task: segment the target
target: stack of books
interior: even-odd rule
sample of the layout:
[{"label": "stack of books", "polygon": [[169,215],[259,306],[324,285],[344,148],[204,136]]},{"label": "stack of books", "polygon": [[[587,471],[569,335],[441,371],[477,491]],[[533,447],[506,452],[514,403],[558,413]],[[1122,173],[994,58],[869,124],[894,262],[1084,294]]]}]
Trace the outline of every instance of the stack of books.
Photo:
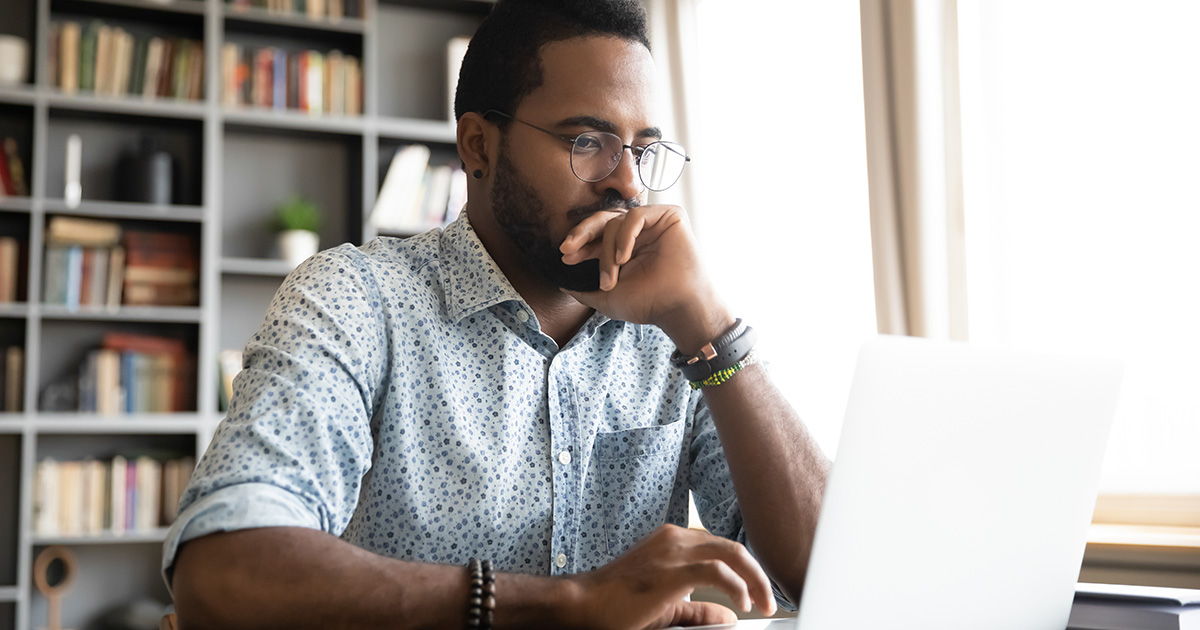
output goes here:
[{"label": "stack of books", "polygon": [[101,346],[89,352],[80,366],[78,384],[78,411],[106,414],[167,413],[191,410],[193,372],[191,367],[193,363],[182,340],[172,338],[109,332],[104,335]]},{"label": "stack of books", "polygon": [[57,461],[52,458],[42,459],[37,466],[34,490],[34,529],[36,534],[44,536],[82,536],[106,533],[120,535],[130,532],[151,532],[174,521],[180,500],[194,467],[194,459],[190,457],[162,459],[147,455],[125,457],[118,455],[109,460]]},{"label": "stack of books", "polygon": [[446,225],[455,220],[466,202],[467,184],[466,173],[456,164],[430,165],[430,149],[425,145],[413,144],[399,148],[391,161],[369,220],[378,231],[399,234],[414,234]]},{"label": "stack of books", "polygon": [[0,348],[0,412],[14,413],[21,412],[23,408],[24,364],[24,348],[20,346],[10,346]]},{"label": "stack of books", "polygon": [[51,24],[48,66],[52,74],[52,83],[67,93],[92,92],[98,95],[138,95],[146,98],[171,97],[178,99],[200,100],[204,98],[204,50],[202,41],[179,38],[136,36],[119,27],[110,26],[99,20],[92,20],[85,28],[81,23],[72,21]]},{"label": "stack of books", "polygon": [[120,306],[125,253],[120,245],[121,227],[115,222],[56,216],[51,219],[46,230],[46,245],[43,301],[48,304],[57,304],[77,308],[82,305],[116,307]]},{"label": "stack of books", "polygon": [[225,0],[225,3],[235,10],[241,10],[251,8],[259,8],[272,12],[305,15],[311,19],[316,20],[328,19],[336,22],[344,17],[363,18],[363,0]]},{"label": "stack of books", "polygon": [[71,217],[54,216],[47,227],[44,302],[76,308],[83,306],[102,306],[113,308],[123,305],[150,306],[195,306],[198,302],[199,254],[197,240],[185,234],[137,229],[123,229],[117,222]]},{"label": "stack of books", "polygon": [[194,306],[198,304],[199,253],[197,239],[185,234],[136,229],[127,229],[124,234],[125,264],[123,275],[123,303],[127,305],[150,306]]},{"label": "stack of books", "polygon": [[363,85],[362,68],[359,59],[336,50],[325,53],[313,50],[291,51],[276,47],[248,47],[226,42],[222,48],[222,104],[229,106],[254,106],[279,110],[290,109],[314,114],[359,115],[363,113]]},{"label": "stack of books", "polygon": [[17,140],[11,137],[0,136],[0,148],[2,152],[0,156],[0,199],[16,196],[20,197],[29,196],[29,185],[23,160],[21,159]]}]

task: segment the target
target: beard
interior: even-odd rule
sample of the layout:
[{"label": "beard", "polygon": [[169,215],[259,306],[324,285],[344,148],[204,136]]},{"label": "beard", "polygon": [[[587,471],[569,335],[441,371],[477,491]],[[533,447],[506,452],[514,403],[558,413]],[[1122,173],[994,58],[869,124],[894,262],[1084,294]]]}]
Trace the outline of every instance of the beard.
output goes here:
[{"label": "beard", "polygon": [[[502,143],[491,195],[491,203],[495,220],[515,245],[527,264],[554,286],[576,292],[591,292],[599,289],[599,261],[592,258],[570,266],[562,261],[562,254],[559,248],[566,235],[557,236],[550,234],[549,221],[550,213],[536,191],[518,172],[506,155],[506,143]],[[593,204],[571,208],[566,212],[572,227],[595,212],[638,207],[638,199],[622,199],[616,190],[608,189],[601,200]]]}]

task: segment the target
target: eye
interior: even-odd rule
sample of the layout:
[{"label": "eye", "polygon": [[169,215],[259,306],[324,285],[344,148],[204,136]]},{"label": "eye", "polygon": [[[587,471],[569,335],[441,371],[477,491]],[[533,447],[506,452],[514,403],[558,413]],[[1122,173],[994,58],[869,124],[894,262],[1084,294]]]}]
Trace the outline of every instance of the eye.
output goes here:
[{"label": "eye", "polygon": [[641,147],[633,147],[632,149],[635,157],[640,164],[644,160],[653,161],[655,158],[659,149],[658,143],[653,143],[649,145]]},{"label": "eye", "polygon": [[602,149],[602,141],[596,136],[589,134],[582,134],[575,139],[574,150],[581,152],[595,152]]}]

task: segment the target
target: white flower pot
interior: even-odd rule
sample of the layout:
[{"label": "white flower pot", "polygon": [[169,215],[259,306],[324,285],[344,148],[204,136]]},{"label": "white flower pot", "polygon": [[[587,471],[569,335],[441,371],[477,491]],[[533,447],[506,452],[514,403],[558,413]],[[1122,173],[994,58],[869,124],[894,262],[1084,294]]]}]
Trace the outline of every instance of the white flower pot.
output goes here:
[{"label": "white flower pot", "polygon": [[293,267],[297,266],[318,251],[319,243],[319,237],[317,233],[305,230],[288,230],[279,233],[277,238],[280,253],[283,259]]}]

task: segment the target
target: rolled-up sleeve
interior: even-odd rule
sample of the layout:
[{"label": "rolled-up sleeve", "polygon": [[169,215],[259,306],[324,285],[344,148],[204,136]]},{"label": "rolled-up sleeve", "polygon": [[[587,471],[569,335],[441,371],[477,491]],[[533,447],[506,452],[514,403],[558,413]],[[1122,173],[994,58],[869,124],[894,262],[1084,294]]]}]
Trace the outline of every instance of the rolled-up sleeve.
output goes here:
[{"label": "rolled-up sleeve", "polygon": [[181,502],[180,516],[169,532],[163,548],[163,574],[169,585],[178,547],[188,540],[216,532],[271,526],[306,527],[340,535],[349,522],[358,500],[362,478],[370,468],[374,444],[371,421],[379,404],[381,384],[388,368],[386,324],[375,281],[368,264],[355,248],[346,245],[315,255],[291,273],[275,296],[260,328],[245,348],[242,372],[236,377],[229,411],[199,463]]}]

